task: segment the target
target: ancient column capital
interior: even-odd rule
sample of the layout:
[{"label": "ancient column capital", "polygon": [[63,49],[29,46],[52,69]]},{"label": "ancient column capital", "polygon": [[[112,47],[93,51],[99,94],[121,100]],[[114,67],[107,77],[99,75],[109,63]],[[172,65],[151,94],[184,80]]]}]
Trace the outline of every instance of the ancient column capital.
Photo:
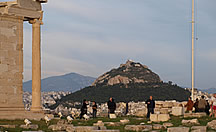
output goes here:
[{"label": "ancient column capital", "polygon": [[42,22],[43,16],[43,11],[40,11],[41,15],[42,16],[38,19],[35,19],[29,20],[29,23],[32,24],[43,25],[43,20]]},{"label": "ancient column capital", "polygon": [[38,19],[32,19],[34,20],[29,20],[29,23],[32,24],[43,25],[43,21]]}]

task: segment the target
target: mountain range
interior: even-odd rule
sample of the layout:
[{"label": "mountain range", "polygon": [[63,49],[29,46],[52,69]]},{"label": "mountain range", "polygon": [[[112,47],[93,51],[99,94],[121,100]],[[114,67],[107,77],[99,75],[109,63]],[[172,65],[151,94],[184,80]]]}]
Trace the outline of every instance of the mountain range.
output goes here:
[{"label": "mountain range", "polygon": [[[67,74],[59,76],[54,76],[46,78],[41,80],[41,88],[43,92],[56,91],[67,91],[74,92],[79,90],[85,87],[92,85],[92,84],[96,78],[88,76],[84,76],[76,73],[70,73],[68,74]],[[32,90],[32,80],[23,83],[23,90],[26,91],[31,92]]]},{"label": "mountain range", "polygon": [[210,88],[208,89],[200,89],[200,91],[206,92],[210,94],[216,93],[216,88]]}]

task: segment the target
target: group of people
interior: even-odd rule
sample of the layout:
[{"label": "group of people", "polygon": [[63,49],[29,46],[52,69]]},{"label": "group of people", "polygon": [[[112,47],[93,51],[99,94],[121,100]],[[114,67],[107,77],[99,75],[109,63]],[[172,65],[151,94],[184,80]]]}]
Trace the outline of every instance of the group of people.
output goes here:
[{"label": "group of people", "polygon": [[[85,99],[84,98],[83,103],[81,109],[80,118],[81,120],[86,113],[87,116],[87,105],[89,105],[87,100]],[[96,118],[97,110],[97,105],[95,101],[93,101],[92,104],[92,108],[93,114],[92,112],[93,118]]]},{"label": "group of people", "polygon": [[[113,98],[111,96],[108,102],[107,101],[108,109],[108,116],[110,114],[114,114],[116,109],[116,103],[115,103]],[[85,114],[87,114],[87,106],[89,105],[87,100],[85,99],[84,98],[83,103],[81,109],[80,119],[82,119]],[[95,118],[96,118],[97,112],[97,105],[95,101],[93,101],[92,104],[92,112],[93,110],[92,117]]]},{"label": "group of people", "polygon": [[[209,101],[211,102],[209,103],[207,99],[206,101],[204,95],[203,97],[202,95],[200,100],[196,99],[196,102],[194,103],[191,98],[190,96],[188,99],[188,101],[186,105],[184,106],[187,108],[186,111],[192,113],[193,108],[195,108],[195,112],[206,112],[207,115],[216,117],[216,92]],[[155,102],[152,96],[150,96],[148,100],[145,102],[147,105],[147,118],[150,118],[150,114],[154,114]],[[116,109],[116,103],[115,103],[113,98],[111,96],[108,102],[107,101],[108,109],[108,117],[109,115],[110,114],[114,114]],[[87,114],[87,108],[88,102],[89,101],[83,100],[83,104],[81,108],[80,120],[82,117],[83,119],[83,115]],[[97,110],[97,106],[95,101],[92,102],[93,118],[96,118]],[[127,105],[126,112],[127,114],[128,108],[128,102]],[[211,113],[209,112],[210,110],[211,108]]]},{"label": "group of people", "polygon": [[[188,108],[185,110],[191,113],[192,113],[193,107],[195,108],[195,112],[206,112],[207,115],[216,117],[216,93],[214,94],[213,95],[209,101],[204,99],[206,98],[203,96],[202,95],[200,100],[198,99],[196,99],[195,104],[191,99],[191,97],[188,98],[188,101],[186,105],[184,106]],[[210,110],[211,108],[211,112],[210,114]]]}]

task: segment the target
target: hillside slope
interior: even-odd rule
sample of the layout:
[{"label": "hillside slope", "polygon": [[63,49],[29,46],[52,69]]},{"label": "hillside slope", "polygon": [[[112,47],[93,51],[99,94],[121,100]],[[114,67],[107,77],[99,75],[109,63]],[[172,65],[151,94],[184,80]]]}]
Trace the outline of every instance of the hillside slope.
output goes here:
[{"label": "hillside slope", "polygon": [[126,85],[118,84],[111,86],[95,87],[88,87],[71,94],[67,96],[62,98],[60,102],[74,102],[78,101],[79,102],[85,99],[92,101],[101,102],[106,102],[109,98],[110,97],[114,97],[117,102],[121,102],[121,101],[125,102],[132,101],[144,101],[149,98],[150,94],[151,95],[153,96],[155,100],[174,100],[183,101],[187,100],[190,95],[190,92],[178,86],[165,83],[151,84],[141,83],[137,83],[135,84],[130,84]]}]

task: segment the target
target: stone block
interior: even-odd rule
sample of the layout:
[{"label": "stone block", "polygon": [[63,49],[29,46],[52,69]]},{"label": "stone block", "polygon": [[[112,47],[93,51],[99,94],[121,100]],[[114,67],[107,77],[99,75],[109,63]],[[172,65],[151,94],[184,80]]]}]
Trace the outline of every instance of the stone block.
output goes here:
[{"label": "stone block", "polygon": [[169,114],[159,114],[158,117],[158,121],[160,121],[164,122],[169,120],[170,118]]},{"label": "stone block", "polygon": [[152,125],[126,125],[124,129],[128,131],[139,131],[148,130],[148,131],[152,130]]},{"label": "stone block", "polygon": [[7,72],[8,70],[8,65],[6,64],[0,64],[1,68],[0,69],[0,74],[4,72]]},{"label": "stone block", "polygon": [[139,117],[143,117],[147,115],[147,109],[144,109],[136,111],[135,116]]},{"label": "stone block", "polygon": [[153,129],[156,130],[161,130],[166,128],[162,125],[160,124],[153,124]]},{"label": "stone block", "polygon": [[175,116],[180,116],[184,114],[184,110],[183,107],[172,107],[172,113],[171,114]]},{"label": "stone block", "polygon": [[172,128],[168,128],[167,131],[168,132],[189,132],[190,128],[186,127],[170,127]]},{"label": "stone block", "polygon": [[164,122],[169,120],[170,118],[169,114],[151,114],[150,117],[150,121],[155,122]]},{"label": "stone block", "polygon": [[111,119],[115,119],[116,117],[116,115],[114,114],[109,114],[109,118]]},{"label": "stone block", "polygon": [[0,127],[7,128],[15,128],[17,126],[15,125],[0,125]]},{"label": "stone block", "polygon": [[206,113],[202,112],[203,113],[184,113],[184,118],[194,118],[192,117],[198,118],[206,116]]},{"label": "stone block", "polygon": [[191,128],[191,132],[206,132],[207,130],[207,126],[192,126]]},{"label": "stone block", "polygon": [[198,119],[193,119],[189,120],[182,120],[181,124],[182,123],[184,125],[199,125],[199,123]]},{"label": "stone block", "polygon": [[212,120],[212,121],[207,123],[207,127],[212,129],[216,130],[216,120]]},{"label": "stone block", "polygon": [[123,119],[125,120],[120,120],[120,123],[125,124],[129,123],[130,121],[127,119]]},{"label": "stone block", "polygon": [[163,108],[172,108],[173,106],[173,102],[164,102],[163,104]]},{"label": "stone block", "polygon": [[168,108],[161,108],[160,110],[160,114],[168,114]]},{"label": "stone block", "polygon": [[98,130],[98,127],[94,126],[78,126],[74,127],[76,132],[90,132],[94,130]]},{"label": "stone block", "polygon": [[66,129],[67,132],[75,132],[75,128],[72,126],[67,126]]},{"label": "stone block", "polygon": [[119,122],[104,122],[104,124],[106,124],[108,126],[120,126],[122,124]]},{"label": "stone block", "polygon": [[170,127],[174,126],[173,125],[172,123],[163,123],[163,125],[165,128]]},{"label": "stone block", "polygon": [[120,132],[120,130],[94,130],[91,132]]},{"label": "stone block", "polygon": [[32,129],[37,130],[38,129],[38,125],[32,125],[34,124],[30,125],[20,125],[20,128],[27,129]]},{"label": "stone block", "polygon": [[150,114],[150,121],[155,122],[159,121],[158,120],[158,114]]},{"label": "stone block", "polygon": [[93,124],[93,126],[104,126],[104,124],[100,119],[98,122]]}]

